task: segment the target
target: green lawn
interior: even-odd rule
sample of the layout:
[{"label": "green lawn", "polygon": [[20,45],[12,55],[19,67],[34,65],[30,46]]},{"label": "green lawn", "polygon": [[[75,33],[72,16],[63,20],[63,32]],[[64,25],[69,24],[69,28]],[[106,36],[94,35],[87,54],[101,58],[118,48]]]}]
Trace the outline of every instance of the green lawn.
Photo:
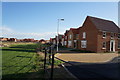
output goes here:
[{"label": "green lawn", "polygon": [[[38,60],[35,49],[36,49],[38,45],[34,43],[32,44],[15,44],[9,47],[3,47],[2,50],[2,75],[3,79],[8,78],[41,78],[42,75],[43,77],[43,67],[42,69],[43,65],[42,67],[43,62],[38,62],[41,60]],[[39,75],[39,76],[36,75],[40,74]]]}]

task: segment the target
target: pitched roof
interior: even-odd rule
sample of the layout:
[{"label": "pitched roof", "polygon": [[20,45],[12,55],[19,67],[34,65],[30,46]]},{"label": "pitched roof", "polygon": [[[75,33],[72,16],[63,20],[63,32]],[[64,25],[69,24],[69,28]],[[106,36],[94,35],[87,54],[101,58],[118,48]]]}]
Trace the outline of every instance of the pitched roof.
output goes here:
[{"label": "pitched roof", "polygon": [[56,38],[50,38],[51,42],[53,40],[56,40]]},{"label": "pitched roof", "polygon": [[96,27],[97,29],[105,31],[118,33],[120,30],[118,26],[112,21],[102,19],[94,17],[88,16],[86,16],[90,18],[90,19]]},{"label": "pitched roof", "polygon": [[79,34],[79,30],[81,27],[77,28],[70,28],[71,31],[72,29],[73,34]]},{"label": "pitched roof", "polygon": [[63,34],[66,36],[69,31],[70,30],[65,30],[67,31]]}]

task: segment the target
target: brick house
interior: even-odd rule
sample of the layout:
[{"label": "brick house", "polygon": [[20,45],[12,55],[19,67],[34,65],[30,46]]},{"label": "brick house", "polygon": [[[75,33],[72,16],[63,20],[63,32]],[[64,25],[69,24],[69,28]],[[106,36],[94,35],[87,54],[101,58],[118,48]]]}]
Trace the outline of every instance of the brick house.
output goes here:
[{"label": "brick house", "polygon": [[45,44],[47,42],[43,39],[42,39],[38,41],[42,44]]},{"label": "brick house", "polygon": [[8,38],[4,38],[2,37],[1,36],[0,41],[4,42],[8,41]]},{"label": "brick house", "polygon": [[60,34],[57,36],[56,35],[55,38],[54,42],[57,44],[57,37],[58,37],[58,42],[59,40],[58,45],[61,46],[62,46],[62,39],[64,35]]},{"label": "brick house", "polygon": [[23,39],[23,42],[34,42],[34,39]]},{"label": "brick house", "polygon": [[54,44],[58,44],[56,42],[56,38],[50,38],[50,43]]},{"label": "brick house", "polygon": [[78,28],[70,28],[70,29],[67,35],[68,37],[68,47],[73,48],[78,48],[79,35],[79,31],[80,27]]},{"label": "brick house", "polygon": [[58,45],[57,44],[57,38],[58,36],[58,42],[59,40],[58,44],[59,46],[63,46],[64,42],[63,43],[64,38],[63,40],[64,35],[60,34],[57,36],[55,36],[55,38],[50,38],[50,43]]},{"label": "brick house", "polygon": [[88,16],[87,17],[82,26],[80,30],[79,28],[79,40],[80,40],[78,44],[79,44],[78,49],[85,50],[87,50],[95,52],[115,52],[119,50],[120,50],[120,30],[118,26],[112,21],[102,19],[94,17]]},{"label": "brick house", "polygon": [[66,36],[62,35],[61,43],[63,47],[65,45],[64,38]]},{"label": "brick house", "polygon": [[46,43],[50,43],[50,40],[46,40]]},{"label": "brick house", "polygon": [[64,46],[67,47],[68,45],[68,34],[69,30],[65,30],[67,31],[64,33]]},{"label": "brick house", "polygon": [[17,42],[17,39],[15,38],[9,38],[8,41],[15,42]]},{"label": "brick house", "polygon": [[50,38],[50,43],[53,43],[53,38]]}]

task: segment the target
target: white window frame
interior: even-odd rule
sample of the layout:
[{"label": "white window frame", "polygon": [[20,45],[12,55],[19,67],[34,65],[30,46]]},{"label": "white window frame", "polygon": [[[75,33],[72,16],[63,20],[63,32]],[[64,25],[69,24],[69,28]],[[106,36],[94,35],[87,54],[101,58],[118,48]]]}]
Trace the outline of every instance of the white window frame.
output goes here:
[{"label": "white window frame", "polygon": [[53,44],[56,44],[56,40],[53,40]]},{"label": "white window frame", "polygon": [[102,42],[102,49],[106,49],[106,42]]},{"label": "white window frame", "polygon": [[77,42],[77,40],[74,40],[74,42]]},{"label": "white window frame", "polygon": [[83,37],[85,40],[86,36],[86,32],[83,32]]},{"label": "white window frame", "polygon": [[68,46],[71,47],[72,45],[72,41],[68,41]]},{"label": "white window frame", "polygon": [[118,41],[118,49],[120,49],[120,41]]},{"label": "white window frame", "polygon": [[[115,51],[115,40],[110,40],[110,51],[116,52]],[[111,46],[112,48],[111,44],[113,41],[113,50],[111,50]]]},{"label": "white window frame", "polygon": [[87,41],[85,40],[81,40],[81,48],[87,48]]},{"label": "white window frame", "polygon": [[71,33],[69,36],[70,40],[72,37]]},{"label": "white window frame", "polygon": [[64,44],[67,45],[67,41],[64,41]]},{"label": "white window frame", "polygon": [[111,33],[111,39],[115,38],[114,37],[114,33],[112,31]]},{"label": "white window frame", "polygon": [[102,35],[104,39],[105,37],[106,39],[106,31],[103,31]]},{"label": "white window frame", "polygon": [[64,45],[64,38],[62,38],[62,42],[61,43],[63,47]]},{"label": "white window frame", "polygon": [[65,36],[65,39],[67,39],[67,36]]},{"label": "white window frame", "polygon": [[120,39],[120,33],[118,33],[118,39]]}]

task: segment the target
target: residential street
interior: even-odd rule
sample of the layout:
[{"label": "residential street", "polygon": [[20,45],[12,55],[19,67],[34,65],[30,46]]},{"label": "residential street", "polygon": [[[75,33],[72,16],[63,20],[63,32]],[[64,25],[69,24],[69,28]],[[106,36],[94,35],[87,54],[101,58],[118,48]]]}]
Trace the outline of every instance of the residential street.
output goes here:
[{"label": "residential street", "polygon": [[118,17],[120,18],[120,1],[116,0],[59,0],[1,0],[0,3],[1,16],[0,37],[0,48],[1,52],[0,61],[0,65],[3,65],[0,69],[2,77],[2,80],[9,80],[7,79],[16,80],[56,80],[113,80],[120,80],[120,19],[118,21]]},{"label": "residential street", "polygon": [[67,69],[75,76],[79,79],[82,80],[87,80],[85,79],[90,80],[99,80],[97,79],[102,80],[118,80],[120,79],[119,75],[120,77],[120,57],[117,57],[112,60],[108,62],[104,63],[87,63],[73,62],[69,62],[73,64],[74,65],[71,65],[67,63],[64,64]]}]

